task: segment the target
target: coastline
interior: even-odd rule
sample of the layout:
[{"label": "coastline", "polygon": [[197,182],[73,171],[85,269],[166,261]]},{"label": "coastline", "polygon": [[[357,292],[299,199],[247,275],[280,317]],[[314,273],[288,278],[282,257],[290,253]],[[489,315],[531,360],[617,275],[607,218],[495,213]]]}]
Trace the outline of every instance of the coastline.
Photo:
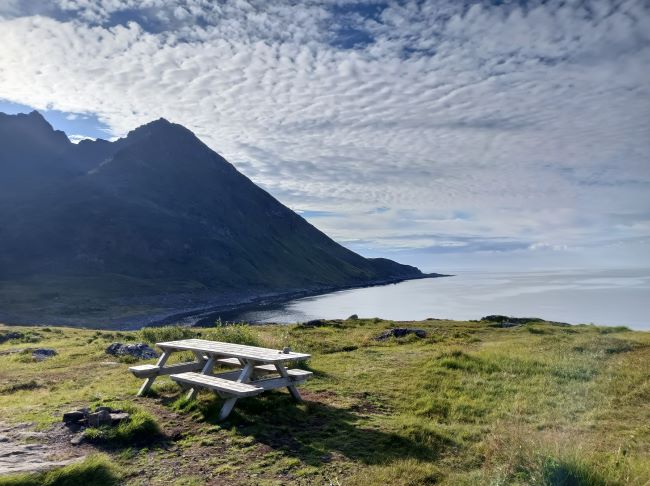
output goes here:
[{"label": "coastline", "polygon": [[419,276],[382,279],[360,285],[332,286],[313,289],[299,289],[283,292],[250,296],[239,301],[199,307],[169,314],[146,323],[141,327],[157,327],[174,324],[178,324],[189,327],[208,325],[219,317],[218,313],[233,313],[248,310],[255,307],[277,305],[296,299],[321,295],[341,291],[395,284],[406,281],[433,278],[450,277],[455,276],[449,274],[427,273]]}]

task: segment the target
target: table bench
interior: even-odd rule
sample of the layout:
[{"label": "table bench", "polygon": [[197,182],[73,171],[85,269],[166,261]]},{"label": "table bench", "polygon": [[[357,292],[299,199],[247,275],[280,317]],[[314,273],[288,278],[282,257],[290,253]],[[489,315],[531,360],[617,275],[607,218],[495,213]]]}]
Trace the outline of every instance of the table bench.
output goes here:
[{"label": "table bench", "polygon": [[[134,366],[128,368],[137,378],[146,378],[137,395],[144,395],[151,387],[157,377],[167,375],[181,386],[190,389],[187,395],[188,399],[194,398],[199,389],[206,389],[214,391],[225,400],[219,415],[220,420],[226,419],[239,398],[254,396],[268,390],[286,387],[296,401],[302,401],[296,386],[311,377],[313,373],[305,370],[286,367],[288,363],[308,360],[311,355],[259,347],[196,339],[156,343],[163,352],[157,363]],[[195,356],[195,361],[167,365],[166,362],[173,352],[191,351]],[[230,371],[214,374],[212,369],[216,366],[236,368]]]}]

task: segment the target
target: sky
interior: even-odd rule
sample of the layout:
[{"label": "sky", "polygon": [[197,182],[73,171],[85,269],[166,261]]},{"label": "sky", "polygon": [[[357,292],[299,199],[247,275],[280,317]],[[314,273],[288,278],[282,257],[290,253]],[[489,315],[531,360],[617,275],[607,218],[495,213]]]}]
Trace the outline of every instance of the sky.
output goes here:
[{"label": "sky", "polygon": [[144,123],[162,117],[187,127],[255,182],[339,242],[364,255],[388,257],[432,271],[650,267],[650,3],[646,1],[382,1],[308,0],[297,2],[181,0],[0,0],[0,111],[12,113],[37,109],[75,141],[85,137],[113,139]]}]

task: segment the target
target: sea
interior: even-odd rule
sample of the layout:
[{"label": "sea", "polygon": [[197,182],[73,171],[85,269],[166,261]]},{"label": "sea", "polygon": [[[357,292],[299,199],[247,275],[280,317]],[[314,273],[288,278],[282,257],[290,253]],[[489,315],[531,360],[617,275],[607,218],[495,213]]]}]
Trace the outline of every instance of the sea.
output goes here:
[{"label": "sea", "polygon": [[406,281],[395,284],[346,290],[293,300],[280,304],[254,307],[225,316],[228,320],[256,323],[287,323],[304,322],[314,319],[344,319],[354,314],[364,318],[377,317],[396,321],[423,320],[429,318],[463,320],[475,320],[487,315],[498,314],[519,317],[535,317],[574,324],[590,324],[612,326],[626,326],[632,329],[650,331],[650,270],[579,270],[524,272],[460,272],[453,276]]}]

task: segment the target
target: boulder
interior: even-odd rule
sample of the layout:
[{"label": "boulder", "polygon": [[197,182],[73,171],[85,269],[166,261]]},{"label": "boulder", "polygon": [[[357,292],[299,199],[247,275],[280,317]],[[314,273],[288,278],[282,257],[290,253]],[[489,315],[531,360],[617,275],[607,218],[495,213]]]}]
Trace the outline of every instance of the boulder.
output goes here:
[{"label": "boulder", "polygon": [[107,406],[101,406],[96,408],[92,414],[87,407],[67,412],[63,414],[63,422],[73,429],[77,429],[82,426],[98,427],[104,425],[116,425],[130,418],[130,414]]},{"label": "boulder", "polygon": [[146,344],[142,343],[127,344],[123,343],[112,343],[106,348],[105,353],[116,356],[132,356],[138,359],[150,359],[158,357],[158,353]]},{"label": "boulder", "polygon": [[32,357],[39,362],[57,355],[58,354],[55,350],[51,349],[43,348],[37,348],[39,349],[34,349],[32,352]]},{"label": "boulder", "polygon": [[93,427],[98,427],[104,425],[108,425],[112,424],[110,411],[102,410],[98,412],[90,413],[87,417],[87,422],[88,426]]},{"label": "boulder", "polygon": [[0,333],[0,344],[1,344],[10,340],[15,339],[20,339],[24,337],[24,334],[20,332],[13,331],[9,331],[4,333]]},{"label": "boulder", "polygon": [[423,329],[401,328],[395,328],[384,331],[374,339],[380,341],[388,339],[392,337],[399,338],[412,334],[416,335],[418,338],[422,338],[426,337],[427,333]]},{"label": "boulder", "polygon": [[130,416],[129,413],[123,412],[117,412],[115,413],[110,413],[111,425],[116,425],[124,421],[128,420]]},{"label": "boulder", "polygon": [[67,412],[63,414],[63,421],[66,425],[70,425],[79,423],[85,419],[87,413],[82,410],[77,410],[73,411]]}]

